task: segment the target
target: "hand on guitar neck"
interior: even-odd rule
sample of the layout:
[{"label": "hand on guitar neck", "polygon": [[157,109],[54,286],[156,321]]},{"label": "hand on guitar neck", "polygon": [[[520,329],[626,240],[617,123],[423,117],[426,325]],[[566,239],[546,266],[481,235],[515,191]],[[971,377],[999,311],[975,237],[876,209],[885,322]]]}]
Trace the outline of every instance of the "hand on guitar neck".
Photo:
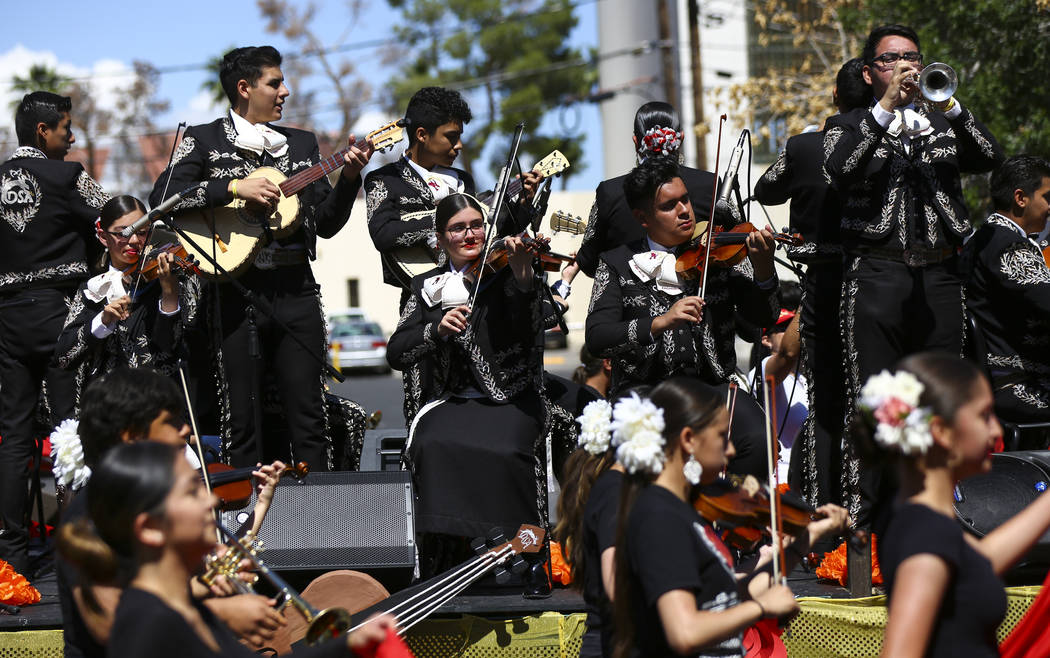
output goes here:
[{"label": "hand on guitar neck", "polygon": [[355,135],[351,133],[348,140],[348,147],[343,157],[343,168],[341,174],[346,180],[351,181],[360,176],[360,173],[367,164],[375,149],[370,139],[366,137],[359,142],[355,142]]}]

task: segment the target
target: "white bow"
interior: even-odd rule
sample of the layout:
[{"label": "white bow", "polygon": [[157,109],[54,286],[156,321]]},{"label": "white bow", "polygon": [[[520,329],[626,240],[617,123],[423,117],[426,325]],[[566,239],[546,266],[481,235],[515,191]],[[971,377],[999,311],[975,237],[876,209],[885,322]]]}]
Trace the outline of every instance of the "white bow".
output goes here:
[{"label": "white bow", "polygon": [[440,303],[443,310],[447,310],[462,305],[469,304],[470,294],[467,288],[464,274],[460,272],[448,272],[428,278],[424,282],[422,288],[422,296],[429,307]]},{"label": "white bow", "polygon": [[94,303],[105,299],[108,304],[128,294],[123,284],[123,273],[115,269],[111,269],[106,272],[95,276],[87,281],[84,296]]},{"label": "white bow", "polygon": [[638,278],[644,281],[654,280],[657,288],[665,293],[676,295],[682,293],[682,281],[675,269],[676,261],[675,255],[669,252],[649,251],[635,254],[629,262],[629,266]]},{"label": "white bow", "polygon": [[894,118],[886,130],[893,136],[898,136],[903,132],[910,137],[919,137],[928,135],[932,133],[933,129],[929,121],[926,117],[910,108],[894,109]]},{"label": "white bow", "polygon": [[232,111],[231,116],[238,135],[234,141],[236,147],[261,155],[265,151],[275,158],[280,157],[286,153],[288,149],[286,136],[274,130],[265,124],[252,124]]}]

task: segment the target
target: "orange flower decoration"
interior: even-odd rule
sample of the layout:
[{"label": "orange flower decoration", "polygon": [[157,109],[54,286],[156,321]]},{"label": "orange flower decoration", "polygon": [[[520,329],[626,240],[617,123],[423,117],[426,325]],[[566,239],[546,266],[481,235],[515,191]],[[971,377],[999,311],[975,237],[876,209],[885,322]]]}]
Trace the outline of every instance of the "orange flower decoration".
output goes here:
[{"label": "orange flower decoration", "polygon": [[27,581],[25,577],[14,570],[9,563],[0,558],[0,603],[16,606],[20,606],[38,603],[41,599],[41,593]]},{"label": "orange flower decoration", "polygon": [[[847,560],[847,547],[845,541],[833,551],[825,553],[822,562],[816,570],[816,574],[819,578],[836,581],[842,586],[846,585],[848,577]],[[872,583],[878,585],[883,584],[883,578],[877,555],[877,537],[872,533],[871,538],[872,564]]]},{"label": "orange flower decoration", "polygon": [[573,577],[571,568],[566,562],[559,542],[551,541],[550,544],[551,560],[550,565],[552,572],[551,579],[565,586],[572,584]]}]

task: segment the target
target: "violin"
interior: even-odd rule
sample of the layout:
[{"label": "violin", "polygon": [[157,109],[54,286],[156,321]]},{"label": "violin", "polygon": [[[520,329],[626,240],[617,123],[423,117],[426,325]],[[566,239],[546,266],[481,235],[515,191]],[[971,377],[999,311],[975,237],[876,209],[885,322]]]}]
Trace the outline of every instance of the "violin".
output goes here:
[{"label": "violin", "polygon": [[200,270],[193,256],[189,254],[184,246],[178,243],[167,243],[152,248],[133,265],[122,270],[123,275],[128,278],[140,277],[148,281],[153,281],[160,276],[158,257],[165,253],[173,255],[172,268],[195,274],[200,274]]},{"label": "violin", "polygon": [[[555,272],[560,271],[562,263],[575,261],[574,257],[556,253],[551,251],[549,245],[549,238],[534,238],[525,234],[518,236],[530,252],[536,257],[544,271]],[[486,261],[484,270],[486,274],[492,274],[506,267],[509,262],[507,252],[504,245],[504,238],[493,241]],[[480,268],[480,263],[476,262],[471,268],[470,273],[476,276]]]},{"label": "violin", "polygon": [[[757,229],[752,223],[744,222],[728,230],[717,227],[713,229],[710,256],[711,262],[717,267],[728,268],[736,265],[749,255],[746,240],[749,234]],[[685,249],[681,251],[676,260],[676,271],[686,277],[696,276],[704,271],[707,246],[704,237],[708,234],[706,222],[699,222],[694,233],[694,237]],[[798,247],[804,243],[801,234],[773,233],[775,243]]]},{"label": "violin", "polygon": [[[220,463],[209,463],[207,467],[208,480],[211,484],[213,494],[219,498],[219,509],[225,510],[238,509],[245,506],[251,498],[253,487],[251,480],[253,471],[257,471],[257,467],[234,468]],[[307,462],[300,462],[293,466],[287,466],[277,474],[280,476],[291,475],[297,480],[302,480],[310,472]]]},{"label": "violin", "polygon": [[[693,507],[708,520],[718,524],[723,531],[723,539],[734,548],[746,552],[753,552],[770,534],[768,530],[772,500],[767,488],[763,486],[752,476],[741,478],[732,475],[728,480],[724,478],[702,488]],[[798,497],[787,491],[780,494],[780,511],[784,533],[794,536],[805,530],[810,522],[819,518],[814,508]]]}]

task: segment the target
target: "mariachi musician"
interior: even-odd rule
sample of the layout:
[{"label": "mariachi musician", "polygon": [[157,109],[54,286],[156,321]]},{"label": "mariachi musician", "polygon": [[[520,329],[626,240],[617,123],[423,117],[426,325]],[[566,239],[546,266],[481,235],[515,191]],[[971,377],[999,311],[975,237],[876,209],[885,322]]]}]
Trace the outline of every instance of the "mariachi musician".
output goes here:
[{"label": "mariachi musician", "polygon": [[418,497],[416,527],[420,535],[420,567],[425,578],[470,556],[469,538],[488,533],[496,525],[511,533],[522,522],[536,523],[545,518],[546,467],[543,444],[545,417],[542,395],[542,346],[537,340],[542,327],[541,278],[533,271],[533,258],[518,237],[509,237],[501,241],[507,264],[492,274],[476,267],[485,245],[487,208],[470,195],[451,194],[438,203],[435,216],[437,242],[448,262],[416,277],[398,326],[388,343],[387,357],[392,367],[403,371],[424,362],[435,375],[417,402],[421,407],[411,424],[404,457],[415,482]]},{"label": "mariachi musician", "polygon": [[[253,371],[250,334],[256,325],[265,371],[272,373],[285,411],[293,461],[306,461],[313,470],[327,470],[334,462],[328,436],[323,374],[326,337],[318,287],[311,270],[317,237],[330,238],[345,225],[361,183],[360,172],[372,154],[371,144],[361,149],[351,144],[334,187],[324,176],[299,192],[301,226],[289,236],[271,242],[239,281],[271,304],[277,317],[310,349],[308,353],[269,317],[246,310],[246,301],[228,285],[219,284],[211,320],[214,339],[215,363],[220,389],[221,432],[226,459],[235,466],[254,465],[258,460],[253,395],[260,390],[263,377],[242,376]],[[287,176],[309,168],[320,161],[318,143],[313,133],[270,124],[280,119],[289,91],[284,82],[279,51],[269,46],[236,48],[224,55],[219,78],[232,106],[229,113],[209,124],[190,127],[176,150],[169,168],[158,180],[149,200],[155,206],[162,201],[165,188],[177,193],[201,182],[206,183],[178,203],[177,210],[197,210],[220,207],[238,198],[269,214],[282,196],[279,188],[267,179],[246,177],[260,166],[274,167]],[[357,424],[363,434],[363,410]]]},{"label": "mariachi musician", "polygon": [[106,247],[106,270],[82,284],[72,301],[66,321],[56,347],[55,356],[60,367],[76,370],[77,396],[88,381],[121,365],[133,368],[148,366],[173,375],[184,327],[195,320],[199,295],[199,279],[195,275],[183,276],[179,263],[188,264],[169,250],[149,255],[149,227],[142,227],[126,238],[120,233],[146,213],[143,203],[133,196],[123,195],[110,199],[102,208],[96,224],[97,239]]}]

